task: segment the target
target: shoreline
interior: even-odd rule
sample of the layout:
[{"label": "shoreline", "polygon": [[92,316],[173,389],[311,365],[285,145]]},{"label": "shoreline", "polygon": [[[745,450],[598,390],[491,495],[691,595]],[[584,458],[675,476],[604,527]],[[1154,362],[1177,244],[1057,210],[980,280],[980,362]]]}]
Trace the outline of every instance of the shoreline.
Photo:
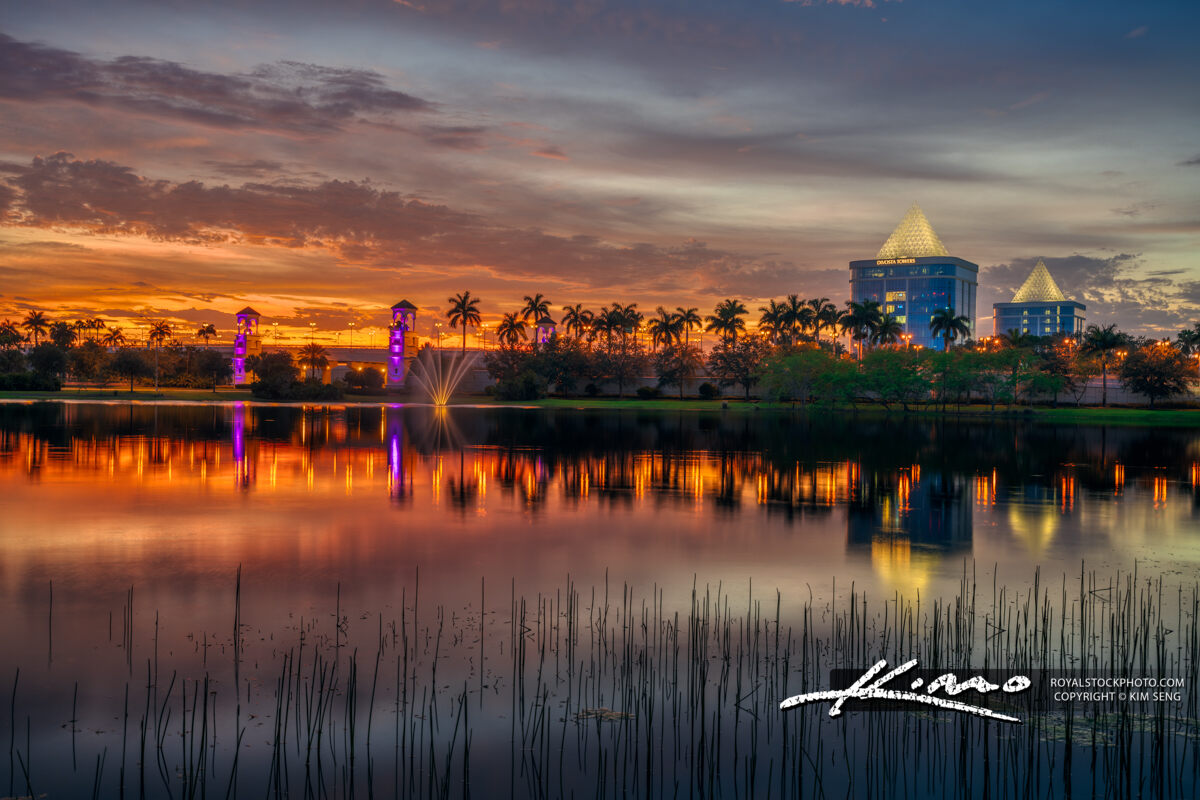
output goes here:
[{"label": "shoreline", "polygon": [[[806,414],[831,412],[868,417],[886,416],[988,421],[1026,421],[1047,424],[1093,424],[1149,427],[1200,427],[1200,408],[1174,408],[1070,406],[1050,407],[998,407],[994,410],[980,404],[943,411],[934,408],[888,409],[878,405],[818,407],[794,406],[790,403],[748,402],[742,399],[716,400],[656,398],[546,398],[529,401],[500,401],[486,396],[462,395],[451,402],[446,408],[604,411],[735,413]],[[320,407],[324,408],[369,407],[437,407],[432,403],[381,395],[350,396],[338,401],[272,401],[253,398],[248,390],[209,391],[208,390],[168,390],[138,392],[93,390],[50,392],[0,392],[0,404],[25,404],[46,403],[114,405],[244,405],[270,407]]]}]

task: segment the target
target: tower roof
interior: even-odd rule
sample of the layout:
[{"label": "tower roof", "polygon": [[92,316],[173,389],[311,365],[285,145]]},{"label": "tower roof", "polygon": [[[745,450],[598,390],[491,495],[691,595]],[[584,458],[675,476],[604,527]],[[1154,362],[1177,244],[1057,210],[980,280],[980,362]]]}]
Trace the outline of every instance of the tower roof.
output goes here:
[{"label": "tower roof", "polygon": [[1012,302],[1061,302],[1067,300],[1046,267],[1043,260],[1039,258],[1033,270],[1022,285],[1013,296]]},{"label": "tower roof", "polygon": [[913,258],[935,256],[949,256],[948,252],[918,205],[915,202],[878,252],[877,259],[902,258]]},{"label": "tower roof", "polygon": [[406,300],[402,300],[392,306],[392,310],[401,309],[410,310],[414,311],[419,309],[417,307]]},{"label": "tower roof", "polygon": [[235,314],[238,316],[249,316],[260,317],[261,315],[255,310],[248,306]]},{"label": "tower roof", "polygon": [[537,320],[537,325],[543,327],[552,327],[557,325],[554,319],[547,315]]}]

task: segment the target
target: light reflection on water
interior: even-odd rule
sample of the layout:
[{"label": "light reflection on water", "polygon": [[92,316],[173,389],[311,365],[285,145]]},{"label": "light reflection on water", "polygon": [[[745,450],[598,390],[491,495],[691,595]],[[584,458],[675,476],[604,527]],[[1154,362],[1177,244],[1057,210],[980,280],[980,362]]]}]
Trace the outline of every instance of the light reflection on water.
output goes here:
[{"label": "light reflection on water", "polygon": [[[867,418],[806,418],[783,415],[402,408],[187,407],[41,404],[0,407],[0,636],[26,646],[0,656],[1,677],[20,666],[30,691],[50,699],[78,680],[85,702],[110,702],[141,659],[162,657],[183,671],[208,670],[210,658],[228,661],[234,573],[243,569],[242,617],[251,628],[247,664],[263,664],[258,680],[268,685],[281,651],[301,633],[371,650],[376,628],[405,609],[419,586],[422,602],[470,613],[486,590],[488,607],[507,608],[511,597],[556,597],[568,575],[579,586],[621,589],[627,584],[673,608],[687,608],[694,585],[774,605],[777,588],[785,619],[810,598],[832,601],[853,586],[877,598],[947,595],[959,590],[964,572],[984,584],[1027,586],[1038,568],[1049,584],[1091,570],[1163,576],[1169,583],[1193,583],[1200,568],[1200,439],[1194,431]],[[122,652],[127,612],[138,639]]]}]

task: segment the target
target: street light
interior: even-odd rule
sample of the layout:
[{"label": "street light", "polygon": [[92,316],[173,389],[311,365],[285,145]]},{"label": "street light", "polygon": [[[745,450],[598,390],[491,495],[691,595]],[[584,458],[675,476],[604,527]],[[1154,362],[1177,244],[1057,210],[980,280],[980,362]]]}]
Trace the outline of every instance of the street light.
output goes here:
[{"label": "street light", "polygon": [[315,334],[316,322],[310,322],[310,344],[315,344]]},{"label": "street light", "polygon": [[278,328],[279,322],[272,322],[272,325],[275,345],[278,346]]},{"label": "street light", "polygon": [[353,337],[355,322],[351,321],[349,324],[350,338],[350,342],[349,346],[353,349]]},{"label": "street light", "polygon": [[437,346],[440,351],[442,344],[441,346],[442,337],[442,322],[435,322],[435,327],[437,334],[438,344]]}]

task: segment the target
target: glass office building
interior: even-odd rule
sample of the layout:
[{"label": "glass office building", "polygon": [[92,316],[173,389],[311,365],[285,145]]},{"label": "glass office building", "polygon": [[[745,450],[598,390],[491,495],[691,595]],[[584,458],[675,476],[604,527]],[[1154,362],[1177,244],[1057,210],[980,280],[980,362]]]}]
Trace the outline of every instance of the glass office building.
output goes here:
[{"label": "glass office building", "polygon": [[942,339],[930,333],[930,322],[935,312],[948,308],[970,320],[971,338],[976,336],[975,314],[978,265],[950,255],[919,207],[914,204],[880,250],[875,259],[851,261],[849,265],[851,272],[851,299],[857,302],[872,300],[880,303],[883,313],[894,315],[910,336],[912,345],[942,348]]},{"label": "glass office building", "polygon": [[993,304],[993,335],[1003,335],[1012,330],[1034,336],[1052,336],[1063,334],[1077,336],[1083,333],[1085,304],[1066,299],[1046,267],[1043,260],[1039,259],[1030,275],[1014,295],[1012,302]]}]

